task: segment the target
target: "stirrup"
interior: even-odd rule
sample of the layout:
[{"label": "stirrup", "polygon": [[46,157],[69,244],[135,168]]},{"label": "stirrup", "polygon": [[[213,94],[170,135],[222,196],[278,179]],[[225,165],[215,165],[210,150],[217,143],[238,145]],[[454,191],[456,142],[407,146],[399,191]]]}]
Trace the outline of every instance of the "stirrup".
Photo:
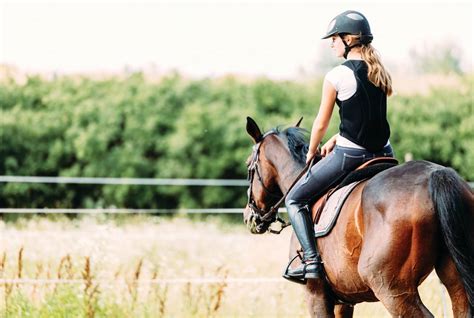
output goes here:
[{"label": "stirrup", "polygon": [[297,278],[292,277],[288,275],[288,271],[290,267],[290,266],[297,257],[299,257],[301,260],[302,262],[302,259],[299,253],[297,252],[296,256],[291,259],[286,268],[282,276],[284,278],[292,282],[298,283],[299,284],[306,285],[307,281],[306,277],[305,279],[304,277],[299,279]]}]

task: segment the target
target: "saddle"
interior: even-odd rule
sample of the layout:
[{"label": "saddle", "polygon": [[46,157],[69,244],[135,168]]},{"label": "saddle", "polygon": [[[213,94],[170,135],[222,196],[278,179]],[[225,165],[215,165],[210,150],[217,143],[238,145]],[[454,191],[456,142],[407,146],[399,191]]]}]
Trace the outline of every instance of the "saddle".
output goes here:
[{"label": "saddle", "polygon": [[321,237],[330,233],[347,198],[358,184],[371,178],[380,172],[395,166],[399,163],[396,159],[389,157],[377,157],[363,164],[344,178],[337,186],[329,190],[326,194],[319,198],[313,206],[313,210],[312,219],[314,223],[315,237]]}]

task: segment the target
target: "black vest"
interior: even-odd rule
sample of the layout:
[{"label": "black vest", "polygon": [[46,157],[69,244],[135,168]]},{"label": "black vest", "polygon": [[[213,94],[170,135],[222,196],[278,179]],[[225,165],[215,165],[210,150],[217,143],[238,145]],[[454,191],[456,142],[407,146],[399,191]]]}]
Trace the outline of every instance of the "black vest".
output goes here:
[{"label": "black vest", "polygon": [[383,149],[389,139],[390,133],[389,125],[386,117],[387,97],[385,93],[379,88],[369,81],[367,76],[368,70],[367,64],[361,60],[348,60],[342,64],[353,70],[356,79],[357,87],[355,94],[348,99],[343,101],[336,99],[336,102],[339,107],[339,111],[341,123],[339,129],[340,135],[372,152],[377,152]]}]

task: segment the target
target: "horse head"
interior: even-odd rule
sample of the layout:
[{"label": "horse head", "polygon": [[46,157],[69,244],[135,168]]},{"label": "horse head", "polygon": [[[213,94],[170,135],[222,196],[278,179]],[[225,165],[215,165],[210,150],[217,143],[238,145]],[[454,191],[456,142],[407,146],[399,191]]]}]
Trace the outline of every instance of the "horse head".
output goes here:
[{"label": "horse head", "polygon": [[283,191],[287,191],[287,186],[289,174],[301,167],[301,159],[304,160],[302,153],[298,161],[291,158],[295,156],[295,149],[290,149],[289,145],[299,147],[299,152],[305,151],[302,147],[306,146],[304,140],[299,136],[299,143],[295,145],[295,135],[287,130],[280,132],[276,129],[269,131],[263,135],[256,122],[251,118],[247,116],[247,131],[254,142],[251,155],[247,158],[247,163],[249,187],[247,192],[248,198],[247,204],[244,210],[244,222],[253,234],[262,234],[269,230],[271,224],[278,220],[281,222],[277,215],[280,200],[283,196]]}]

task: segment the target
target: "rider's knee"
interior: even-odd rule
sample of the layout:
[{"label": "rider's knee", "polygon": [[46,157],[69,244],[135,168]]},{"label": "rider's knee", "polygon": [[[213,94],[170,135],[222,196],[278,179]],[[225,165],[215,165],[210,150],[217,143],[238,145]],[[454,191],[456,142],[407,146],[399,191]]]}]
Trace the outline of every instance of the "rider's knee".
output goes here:
[{"label": "rider's knee", "polygon": [[294,214],[299,212],[303,210],[306,206],[306,202],[302,202],[293,198],[288,198],[288,196],[285,200],[285,204],[287,208],[287,211],[290,217]]}]

